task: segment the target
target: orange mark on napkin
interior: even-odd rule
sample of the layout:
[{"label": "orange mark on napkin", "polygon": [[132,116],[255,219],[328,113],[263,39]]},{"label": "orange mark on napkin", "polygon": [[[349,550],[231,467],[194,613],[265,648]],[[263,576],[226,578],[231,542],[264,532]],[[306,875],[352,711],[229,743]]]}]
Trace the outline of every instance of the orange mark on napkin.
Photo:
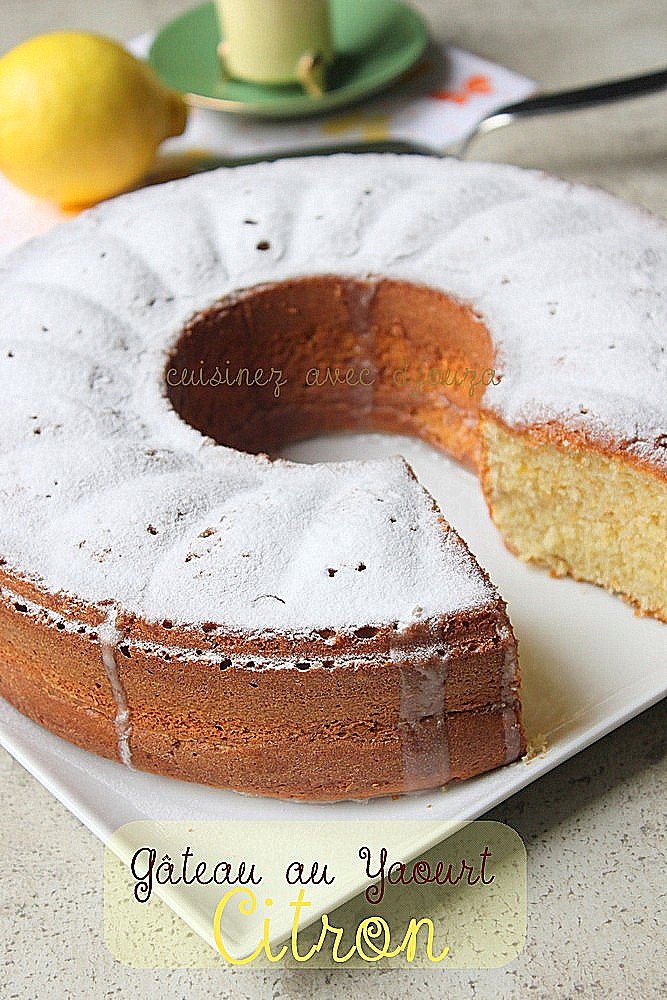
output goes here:
[{"label": "orange mark on napkin", "polygon": [[430,96],[435,99],[439,100],[448,101],[458,104],[466,104],[474,94],[488,94],[493,93],[493,87],[489,77],[482,75],[474,75],[467,78],[460,90],[450,90],[442,89],[431,92]]}]

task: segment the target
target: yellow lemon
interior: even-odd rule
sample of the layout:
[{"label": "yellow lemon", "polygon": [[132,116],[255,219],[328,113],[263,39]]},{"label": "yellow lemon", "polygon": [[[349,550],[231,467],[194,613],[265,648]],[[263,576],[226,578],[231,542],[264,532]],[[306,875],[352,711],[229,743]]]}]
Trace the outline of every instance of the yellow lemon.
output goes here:
[{"label": "yellow lemon", "polygon": [[84,206],[114,195],[134,185],[148,171],[160,143],[167,137],[182,134],[188,113],[182,96],[164,87],[152,70],[111,40],[87,33],[62,31],[39,36],[20,45],[0,59],[0,168],[13,183],[34,195],[68,206]]}]

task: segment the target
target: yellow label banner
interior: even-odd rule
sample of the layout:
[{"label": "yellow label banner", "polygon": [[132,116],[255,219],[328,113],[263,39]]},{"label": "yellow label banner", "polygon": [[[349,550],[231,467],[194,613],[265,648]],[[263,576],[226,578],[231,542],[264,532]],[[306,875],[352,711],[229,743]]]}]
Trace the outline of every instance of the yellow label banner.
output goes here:
[{"label": "yellow label banner", "polygon": [[291,968],[494,968],[512,961],[523,948],[526,931],[526,854],[518,833],[500,822],[480,821],[463,826],[433,821],[305,822],[288,821],[144,822],[130,823],[116,831],[104,851],[104,926],[106,943],[116,959],[136,968],[210,968],[224,963],[252,969],[279,965]]}]

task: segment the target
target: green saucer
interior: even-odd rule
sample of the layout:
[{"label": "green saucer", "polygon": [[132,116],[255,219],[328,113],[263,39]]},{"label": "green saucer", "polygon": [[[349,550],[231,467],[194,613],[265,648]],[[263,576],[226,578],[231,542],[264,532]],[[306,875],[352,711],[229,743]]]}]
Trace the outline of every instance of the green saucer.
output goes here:
[{"label": "green saucer", "polygon": [[159,31],[150,49],[149,62],[166,84],[185,94],[191,105],[252,116],[271,118],[297,117],[329,111],[359,100],[384,88],[412,67],[424,52],[429,37],[423,20],[411,7],[397,0],[331,0],[332,26],[336,59],[328,73],[327,90],[321,98],[310,96],[298,85],[266,86],[222,78],[216,50],[221,37],[214,3],[207,3],[190,10]]}]

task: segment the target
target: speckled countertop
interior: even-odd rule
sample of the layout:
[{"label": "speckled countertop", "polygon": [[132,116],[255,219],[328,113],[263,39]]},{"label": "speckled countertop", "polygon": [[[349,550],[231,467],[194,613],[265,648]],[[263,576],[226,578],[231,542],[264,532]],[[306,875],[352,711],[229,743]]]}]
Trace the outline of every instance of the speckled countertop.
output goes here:
[{"label": "speckled countertop", "polygon": [[[528,850],[529,921],[527,946],[521,957],[503,969],[484,972],[414,971],[410,972],[134,971],[115,963],[102,938],[101,844],[5,752],[0,751],[0,997],[49,999],[157,996],[167,998],[330,998],[494,998],[616,998],[644,1000],[666,995],[664,854],[667,703],[662,702],[494,810],[488,817],[511,824],[523,837]],[[500,5],[478,0],[414,0],[429,18],[433,32],[536,79],[551,89],[660,68],[665,58],[667,4],[653,0],[559,0],[508,0]],[[662,94],[610,107],[525,124],[493,134],[475,146],[474,157],[540,167],[566,177],[592,182],[667,215],[667,96]],[[75,26],[124,38],[140,33],[185,8],[183,0],[0,0],[0,53],[29,35],[58,27]]]}]

